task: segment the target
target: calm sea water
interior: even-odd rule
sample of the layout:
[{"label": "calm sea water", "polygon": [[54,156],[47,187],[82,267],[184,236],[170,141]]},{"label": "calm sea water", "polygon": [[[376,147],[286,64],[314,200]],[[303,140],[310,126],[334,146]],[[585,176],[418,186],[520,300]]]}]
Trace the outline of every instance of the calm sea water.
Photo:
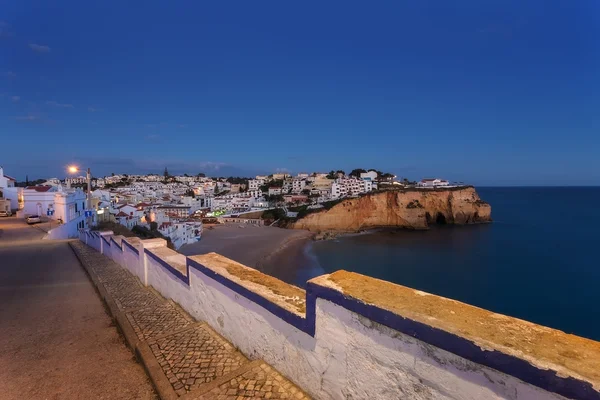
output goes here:
[{"label": "calm sea water", "polygon": [[445,226],[418,232],[411,231],[383,232],[345,237],[333,241],[315,242],[306,250],[312,262],[299,270],[294,283],[301,286],[311,277],[341,269],[353,271],[479,306],[496,312],[520,318],[600,341],[600,200],[600,187],[590,188],[477,188],[480,197],[492,205],[493,224],[459,227]]}]

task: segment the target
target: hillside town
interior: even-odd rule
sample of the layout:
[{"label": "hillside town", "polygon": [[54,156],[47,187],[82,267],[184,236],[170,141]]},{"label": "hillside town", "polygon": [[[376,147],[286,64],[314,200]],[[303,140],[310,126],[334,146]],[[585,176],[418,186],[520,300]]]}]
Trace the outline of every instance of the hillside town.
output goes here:
[{"label": "hillside town", "polygon": [[242,214],[282,208],[288,216],[296,217],[298,207],[316,209],[324,207],[325,203],[351,197],[355,197],[387,187],[418,187],[426,189],[452,186],[449,181],[441,179],[424,179],[418,182],[397,179],[394,175],[375,170],[356,169],[347,174],[341,170],[324,173],[299,173],[294,176],[287,173],[276,173],[256,176],[252,179],[235,177],[223,178],[211,178],[201,174],[191,176],[187,174],[174,176],[165,168],[163,175],[153,174],[144,175],[114,174],[99,178],[89,177],[89,205],[86,194],[88,176],[74,176],[63,179],[53,178],[16,188],[16,179],[6,176],[0,168],[0,188],[4,193],[0,200],[0,210],[15,211],[19,217],[37,216],[54,222],[62,228],[55,235],[70,237],[79,229],[100,223],[116,223],[130,230],[136,229],[160,233],[159,237],[169,238],[175,249],[202,239],[203,219],[209,218],[218,219],[236,217]]}]

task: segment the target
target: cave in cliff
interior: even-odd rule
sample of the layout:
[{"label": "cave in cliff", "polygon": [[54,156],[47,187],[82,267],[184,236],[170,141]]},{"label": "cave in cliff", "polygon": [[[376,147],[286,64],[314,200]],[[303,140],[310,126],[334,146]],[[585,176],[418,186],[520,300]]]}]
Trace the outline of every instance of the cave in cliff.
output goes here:
[{"label": "cave in cliff", "polygon": [[435,223],[439,225],[444,225],[447,223],[446,218],[441,212],[438,212],[436,216]]}]

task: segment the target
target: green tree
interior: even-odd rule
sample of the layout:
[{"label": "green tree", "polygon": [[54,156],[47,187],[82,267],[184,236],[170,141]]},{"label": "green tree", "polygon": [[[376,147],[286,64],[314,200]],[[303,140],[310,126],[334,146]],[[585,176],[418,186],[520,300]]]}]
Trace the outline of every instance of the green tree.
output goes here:
[{"label": "green tree", "polygon": [[361,173],[364,173],[368,172],[364,169],[362,169],[358,168],[360,169],[355,169],[350,172],[349,176],[359,178]]}]

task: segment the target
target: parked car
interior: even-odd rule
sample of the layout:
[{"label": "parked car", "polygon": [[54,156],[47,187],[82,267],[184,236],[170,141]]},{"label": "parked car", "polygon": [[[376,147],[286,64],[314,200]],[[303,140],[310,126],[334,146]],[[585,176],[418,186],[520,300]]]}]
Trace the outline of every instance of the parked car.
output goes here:
[{"label": "parked car", "polygon": [[29,224],[31,224],[40,223],[41,221],[40,217],[37,215],[31,215],[26,218],[26,222]]},{"label": "parked car", "polygon": [[0,210],[0,217],[8,217],[12,216],[12,212],[9,210]]}]

